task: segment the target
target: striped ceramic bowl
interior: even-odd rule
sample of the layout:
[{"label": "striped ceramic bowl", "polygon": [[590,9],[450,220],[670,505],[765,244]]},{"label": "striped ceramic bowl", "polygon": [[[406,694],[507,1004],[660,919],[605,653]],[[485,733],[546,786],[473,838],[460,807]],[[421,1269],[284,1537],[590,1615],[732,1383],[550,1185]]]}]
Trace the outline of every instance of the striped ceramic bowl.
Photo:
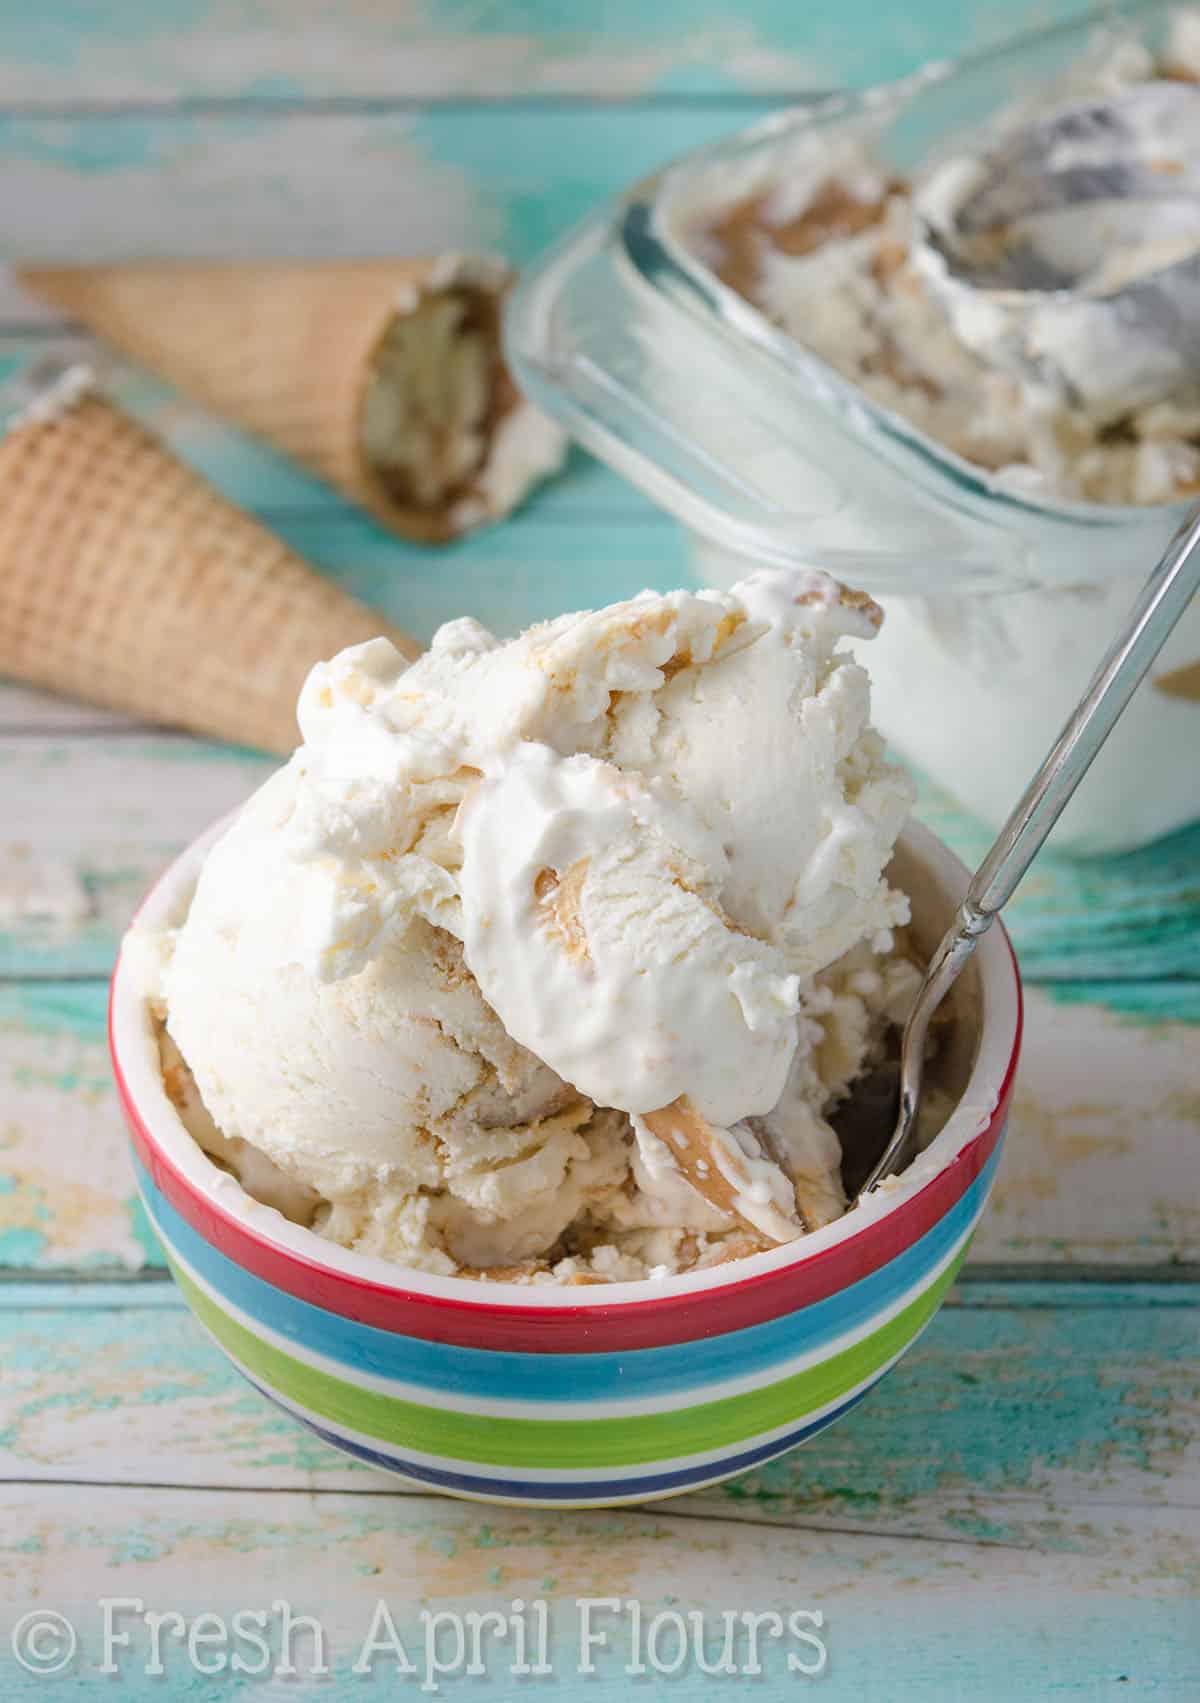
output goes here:
[{"label": "striped ceramic bowl", "polygon": [[[136,954],[124,951],[114,973],[110,1014],[112,1064],[132,1139],[141,1196],[183,1294],[196,1316],[242,1373],[267,1396],[337,1448],[424,1486],[487,1500],[565,1506],[616,1504],[667,1495],[738,1473],[813,1436],[856,1405],[925,1328],[955,1277],[994,1176],[1011,1095],[1021,1024],[1020,985],[1008,941],[998,926],[984,939],[960,989],[955,1039],[938,1068],[957,1105],[944,1130],[909,1170],[836,1223],[785,1247],[704,1272],[648,1282],[582,1287],[532,1287],[430,1276],[337,1248],[251,1199],[193,1143],[164,1092]],[[916,935],[925,948],[939,937],[964,889],[967,873],[938,840],[914,826],[903,836],[892,874],[912,894]],[[186,851],[147,898],[139,925],[158,926],[179,920],[211,834]]]}]

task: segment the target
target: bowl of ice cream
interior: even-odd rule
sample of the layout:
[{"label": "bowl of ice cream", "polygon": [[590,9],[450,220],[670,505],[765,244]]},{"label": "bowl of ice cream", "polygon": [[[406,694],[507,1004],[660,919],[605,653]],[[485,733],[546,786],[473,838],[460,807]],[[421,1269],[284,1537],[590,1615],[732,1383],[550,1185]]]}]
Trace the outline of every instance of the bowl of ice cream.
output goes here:
[{"label": "bowl of ice cream", "polygon": [[867,637],[878,610],[821,575],[761,575],[731,593],[655,595],[549,624],[502,645],[472,622],[451,623],[411,669],[380,640],[314,669],[300,701],[301,748],[240,812],[189,848],[154,888],[125,940],[113,979],[110,1046],[144,1202],[188,1305],[238,1368],[267,1395],[340,1449],[418,1483],[463,1495],[551,1506],[635,1502],[730,1476],[818,1432],[859,1401],[930,1321],[962,1260],[997,1164],[1019,1047],[1021,993],[1011,949],[997,926],[953,993],[929,1068],[933,1091],[917,1157],[901,1174],[857,1202],[853,1191],[890,1130],[895,1041],[921,968],[965,891],[966,872],[945,846],[904,819],[912,793],[869,725],[867,674],[840,641]]}]

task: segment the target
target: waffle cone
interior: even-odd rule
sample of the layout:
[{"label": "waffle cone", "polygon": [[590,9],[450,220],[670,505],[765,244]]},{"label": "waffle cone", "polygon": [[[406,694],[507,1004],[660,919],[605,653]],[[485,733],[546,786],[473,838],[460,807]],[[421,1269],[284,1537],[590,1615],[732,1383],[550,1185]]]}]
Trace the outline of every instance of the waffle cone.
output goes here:
[{"label": "waffle cone", "polygon": [[0,672],[141,717],[285,754],[299,741],[293,710],[302,681],[316,660],[383,632],[413,656],[417,646],[311,569],[284,544],[176,459],[138,423],[92,392],[18,420],[0,441]]},{"label": "waffle cone", "polygon": [[[293,458],[399,534],[427,542],[442,542],[474,523],[511,507],[532,480],[561,460],[561,439],[517,397],[499,354],[499,309],[511,275],[498,262],[441,258],[323,262],[236,263],[158,262],[102,267],[22,270],[25,285],[193,399]],[[484,429],[484,463],[474,476],[430,506],[399,495],[367,458],[361,445],[364,399],[381,343],[397,319],[414,311],[422,301],[454,291],[468,292],[474,321],[490,348],[490,395]],[[488,480],[488,460],[518,412],[532,423],[534,447],[514,479]]]}]

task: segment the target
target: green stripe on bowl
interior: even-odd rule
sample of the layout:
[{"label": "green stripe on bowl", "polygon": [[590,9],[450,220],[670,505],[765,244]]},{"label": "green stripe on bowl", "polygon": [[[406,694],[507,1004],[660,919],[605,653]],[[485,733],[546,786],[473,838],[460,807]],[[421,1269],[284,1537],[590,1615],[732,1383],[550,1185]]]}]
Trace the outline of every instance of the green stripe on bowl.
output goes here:
[{"label": "green stripe on bowl", "polygon": [[515,1419],[465,1413],[418,1404],[358,1387],[296,1359],[254,1335],[213,1301],[171,1260],[173,1274],[191,1308],[216,1339],[256,1378],[310,1412],[359,1433],[433,1456],[498,1466],[561,1469],[629,1466],[705,1453],[779,1428],[834,1403],[896,1356],[931,1318],[967,1252],[965,1245],[950,1266],[918,1297],[883,1326],[827,1360],[760,1389],[682,1409],[591,1420]]}]

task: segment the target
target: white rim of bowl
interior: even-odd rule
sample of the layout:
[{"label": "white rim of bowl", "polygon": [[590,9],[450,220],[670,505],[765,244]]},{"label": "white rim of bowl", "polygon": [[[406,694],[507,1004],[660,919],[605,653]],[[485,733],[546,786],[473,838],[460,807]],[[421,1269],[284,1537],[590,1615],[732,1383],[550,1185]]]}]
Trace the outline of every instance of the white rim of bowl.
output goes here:
[{"label": "white rim of bowl", "polygon": [[[158,1066],[157,1044],[147,1009],[147,986],[128,945],[132,937],[169,926],[198,874],[204,856],[232,819],[225,817],[187,847],[149,890],[122,942],[112,981],[110,1017],[112,1048],[130,1096],[150,1140],[168,1162],[217,1211],[281,1251],[332,1273],[404,1294],[467,1305],[524,1309],[613,1307],[688,1296],[765,1276],[800,1264],[866,1231],[914,1197],[988,1128],[997,1109],[1019,1038],[1021,995],[1016,960],[1007,935],[999,922],[981,939],[975,954],[980,986],[980,1030],[976,1058],[957,1106],[936,1138],[899,1177],[892,1178],[833,1223],[776,1248],[701,1271],[594,1285],[496,1282],[433,1274],[344,1248],[291,1221],[248,1194],[234,1176],[218,1167],[191,1137],[165,1091]],[[963,863],[928,828],[910,821],[897,842],[931,870],[937,883],[959,903],[970,877]]]}]

